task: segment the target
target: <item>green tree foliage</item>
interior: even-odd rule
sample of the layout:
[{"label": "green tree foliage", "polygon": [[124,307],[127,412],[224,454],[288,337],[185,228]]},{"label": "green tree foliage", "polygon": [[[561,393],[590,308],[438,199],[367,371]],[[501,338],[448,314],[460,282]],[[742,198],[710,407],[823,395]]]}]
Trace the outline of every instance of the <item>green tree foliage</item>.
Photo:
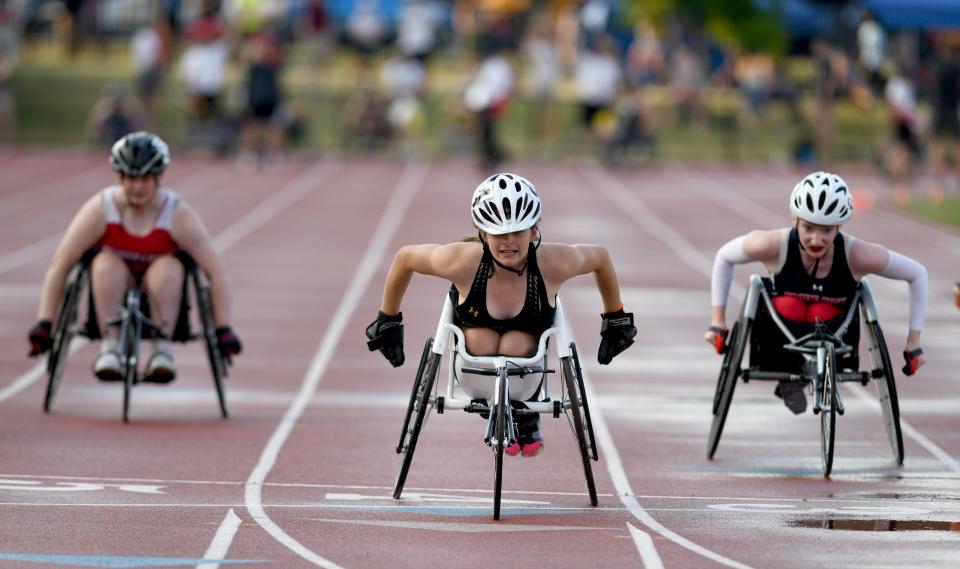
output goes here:
[{"label": "green tree foliage", "polygon": [[670,18],[677,16],[686,17],[709,32],[721,42],[752,52],[763,52],[778,57],[785,53],[787,43],[786,32],[773,13],[763,11],[757,8],[752,0],[628,0],[630,19],[648,19],[661,29]]}]

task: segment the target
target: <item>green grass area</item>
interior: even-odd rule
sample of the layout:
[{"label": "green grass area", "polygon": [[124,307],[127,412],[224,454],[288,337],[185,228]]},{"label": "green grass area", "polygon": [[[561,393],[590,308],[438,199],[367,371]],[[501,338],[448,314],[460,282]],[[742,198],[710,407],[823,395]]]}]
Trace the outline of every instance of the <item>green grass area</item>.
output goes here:
[{"label": "green grass area", "polygon": [[909,202],[904,208],[906,211],[922,217],[960,229],[960,197],[947,197],[940,203],[936,203],[927,199],[915,199]]}]

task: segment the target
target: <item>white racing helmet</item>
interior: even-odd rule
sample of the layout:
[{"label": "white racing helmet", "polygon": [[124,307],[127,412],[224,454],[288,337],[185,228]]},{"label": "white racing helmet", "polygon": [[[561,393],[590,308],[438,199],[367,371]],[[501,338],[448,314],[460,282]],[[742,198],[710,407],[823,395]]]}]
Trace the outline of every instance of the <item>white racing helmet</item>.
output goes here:
[{"label": "white racing helmet", "polygon": [[509,173],[501,173],[489,177],[479,184],[474,193],[471,204],[471,213],[475,226],[480,230],[490,234],[499,235],[523,230],[535,226],[541,218],[541,202],[534,185],[521,176]]},{"label": "white racing helmet", "polygon": [[853,200],[847,184],[840,176],[825,172],[819,171],[810,174],[798,183],[793,190],[790,199],[790,208],[793,215],[807,222],[819,225],[831,226],[843,224],[852,217],[853,209]]}]

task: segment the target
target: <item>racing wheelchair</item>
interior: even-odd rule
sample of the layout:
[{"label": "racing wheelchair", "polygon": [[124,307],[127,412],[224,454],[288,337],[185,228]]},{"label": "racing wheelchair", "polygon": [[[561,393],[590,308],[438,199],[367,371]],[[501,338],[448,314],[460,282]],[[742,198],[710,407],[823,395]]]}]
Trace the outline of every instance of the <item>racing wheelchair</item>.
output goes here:
[{"label": "racing wheelchair", "polygon": [[[93,340],[100,339],[101,335],[93,303],[90,266],[98,250],[90,249],[84,254],[71,271],[53,332],[53,343],[47,361],[48,379],[43,408],[49,414],[62,379],[63,371],[72,340],[78,335]],[[182,251],[176,254],[185,269],[179,312],[171,340],[183,343],[198,339],[203,339],[211,369],[222,418],[228,418],[223,385],[230,362],[229,357],[221,353],[217,343],[209,283],[192,257]],[[128,422],[132,387],[145,380],[139,369],[140,340],[162,337],[159,324],[150,318],[149,307],[139,287],[133,286],[127,290],[117,316],[108,321],[108,325],[119,326],[118,350],[121,355],[123,386],[123,422]],[[191,295],[198,308],[199,332],[192,332],[190,317]],[[82,324],[78,322],[82,299],[87,292],[87,320]]]},{"label": "racing wheelchair", "polygon": [[[597,506],[598,502],[591,464],[598,457],[583,377],[575,344],[570,340],[561,303],[558,297],[553,326],[541,334],[536,353],[529,357],[497,356],[474,356],[466,352],[463,331],[453,324],[453,303],[447,295],[434,339],[428,338],[423,349],[396,451],[403,456],[393,494],[393,499],[400,499],[423,425],[434,408],[438,414],[457,409],[470,413],[478,413],[488,419],[483,440],[493,451],[494,463],[493,519],[500,520],[504,449],[517,441],[515,418],[523,414],[552,414],[554,418],[566,417],[575,437],[584,470],[591,506]],[[465,393],[458,377],[458,359],[463,363],[459,373],[491,377],[492,396],[486,399],[472,398]],[[556,352],[560,362],[562,390],[559,400],[551,395],[547,375],[556,371],[547,367],[548,343],[552,336],[557,340]],[[534,395],[513,407],[510,400],[517,386],[517,380],[533,380]],[[442,357],[448,350],[450,373],[445,392],[441,392],[436,381]]]},{"label": "racing wheelchair", "polygon": [[[828,478],[832,470],[837,415],[843,415],[845,408],[838,388],[839,382],[858,382],[865,386],[871,379],[875,383],[888,440],[897,464],[902,466],[904,455],[895,378],[884,336],[877,317],[877,310],[866,279],[861,279],[846,314],[837,317],[838,326],[834,327],[823,323],[785,323],[773,307],[771,296],[771,280],[752,274],[747,295],[739,319],[727,335],[723,348],[724,356],[713,401],[713,418],[707,446],[707,458],[711,460],[716,452],[738,379],[811,382],[813,387],[813,413],[820,416],[821,463],[823,475]],[[866,333],[870,364],[866,370],[860,370],[858,348],[862,318]],[[750,365],[744,368],[741,364],[749,342],[751,350]],[[778,334],[787,340],[784,344],[778,338]]]}]

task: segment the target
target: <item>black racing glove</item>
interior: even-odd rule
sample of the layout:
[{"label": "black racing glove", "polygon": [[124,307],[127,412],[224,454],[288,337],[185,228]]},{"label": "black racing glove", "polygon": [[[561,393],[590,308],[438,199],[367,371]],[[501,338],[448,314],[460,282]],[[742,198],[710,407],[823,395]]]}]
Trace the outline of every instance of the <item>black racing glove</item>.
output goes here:
[{"label": "black racing glove", "polygon": [[52,323],[48,320],[38,320],[30,330],[28,334],[28,338],[31,346],[28,356],[34,357],[50,350],[53,344],[52,329]]},{"label": "black racing glove", "polygon": [[405,360],[403,349],[403,335],[402,312],[392,316],[379,311],[376,320],[367,327],[365,334],[369,340],[367,344],[370,351],[379,350],[390,363],[395,367],[401,366]]},{"label": "black racing glove", "polygon": [[633,313],[626,313],[622,308],[614,312],[602,314],[601,336],[602,337],[598,352],[598,363],[605,365],[609,364],[615,356],[621,353],[634,343],[633,339],[637,333],[633,320]]},{"label": "black racing glove", "polygon": [[218,347],[222,355],[229,357],[239,354],[242,350],[242,344],[238,336],[235,334],[230,326],[220,326],[215,331]]}]

